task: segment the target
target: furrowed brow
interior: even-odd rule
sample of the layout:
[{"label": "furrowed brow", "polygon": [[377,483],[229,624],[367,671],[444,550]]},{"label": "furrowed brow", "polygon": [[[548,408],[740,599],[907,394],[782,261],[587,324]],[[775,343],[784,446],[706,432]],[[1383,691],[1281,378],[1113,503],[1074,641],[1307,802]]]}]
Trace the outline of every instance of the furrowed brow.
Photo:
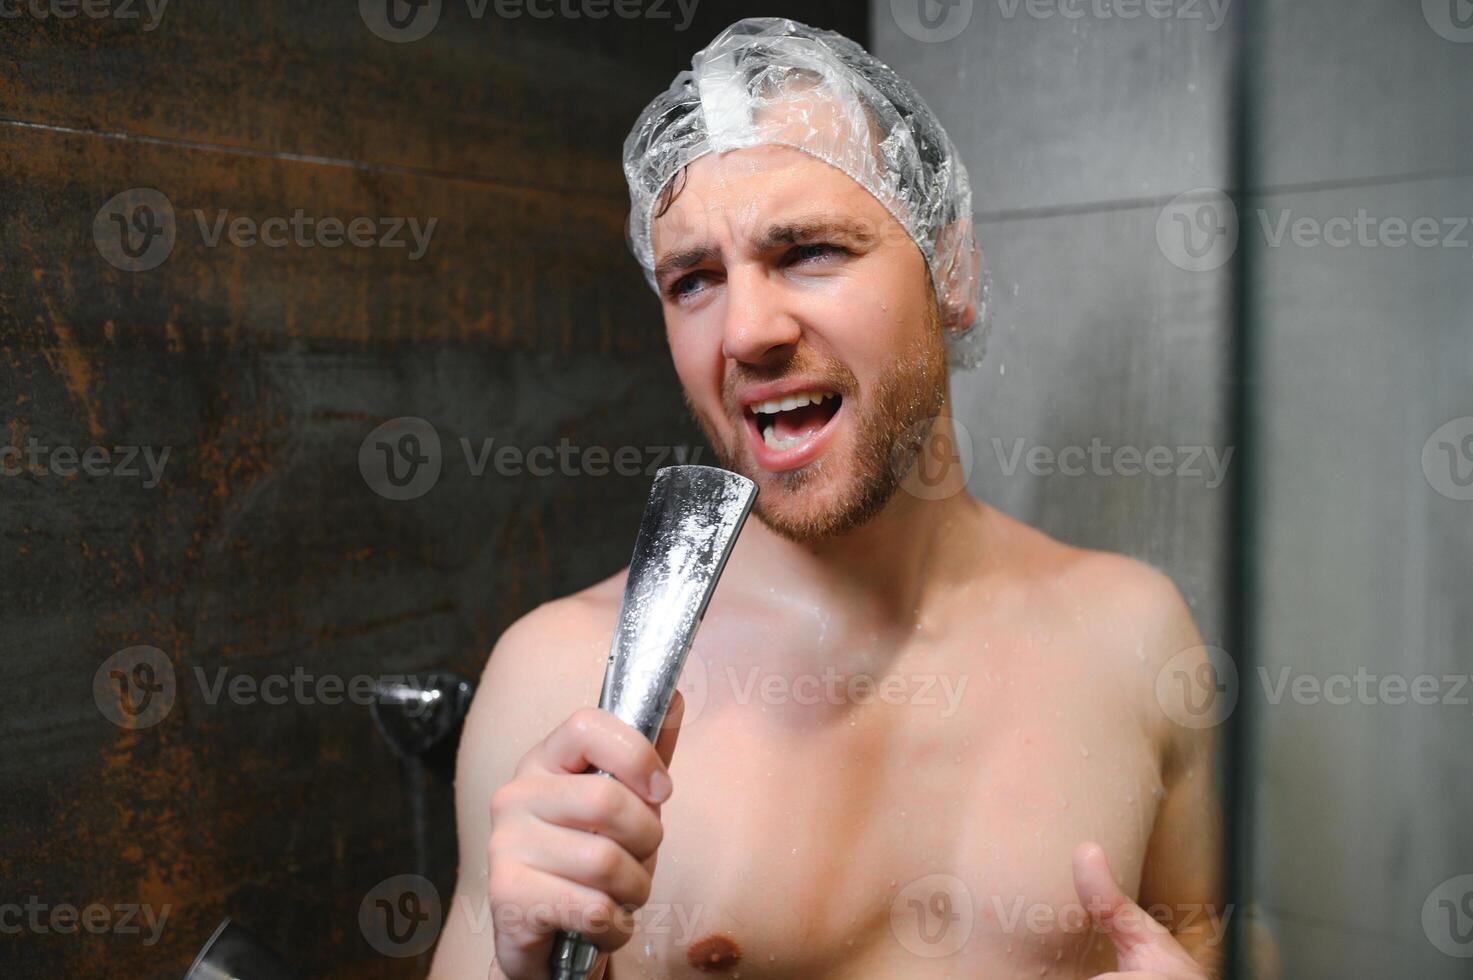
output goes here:
[{"label": "furrowed brow", "polygon": [[657,281],[663,280],[667,276],[701,264],[719,256],[721,251],[712,245],[699,245],[672,253],[659,260],[654,270]]},{"label": "furrowed brow", "polygon": [[821,219],[793,221],[769,226],[756,243],[758,249],[765,250],[792,245],[805,244],[821,241],[840,241],[868,251],[879,239],[865,223],[851,220],[825,218]]}]

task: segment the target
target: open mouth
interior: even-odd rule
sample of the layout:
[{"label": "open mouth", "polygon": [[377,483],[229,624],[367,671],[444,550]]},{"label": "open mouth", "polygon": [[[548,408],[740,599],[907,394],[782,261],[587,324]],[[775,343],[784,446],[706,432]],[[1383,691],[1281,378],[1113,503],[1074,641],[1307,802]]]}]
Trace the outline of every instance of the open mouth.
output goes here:
[{"label": "open mouth", "polygon": [[809,443],[830,424],[841,408],[842,396],[834,392],[816,390],[805,392],[799,392],[749,405],[747,409],[748,418],[763,446],[770,454],[789,454]]}]

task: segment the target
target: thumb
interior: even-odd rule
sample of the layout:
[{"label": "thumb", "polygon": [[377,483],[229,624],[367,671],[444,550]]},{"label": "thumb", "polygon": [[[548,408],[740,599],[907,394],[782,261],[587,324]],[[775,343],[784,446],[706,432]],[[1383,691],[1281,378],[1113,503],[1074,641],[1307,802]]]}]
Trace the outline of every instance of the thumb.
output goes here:
[{"label": "thumb", "polygon": [[1096,926],[1110,938],[1116,952],[1119,971],[1157,972],[1170,975],[1200,968],[1166,928],[1123,893],[1112,874],[1103,848],[1098,843],[1088,842],[1077,847],[1073,861],[1073,874],[1077,894]]}]

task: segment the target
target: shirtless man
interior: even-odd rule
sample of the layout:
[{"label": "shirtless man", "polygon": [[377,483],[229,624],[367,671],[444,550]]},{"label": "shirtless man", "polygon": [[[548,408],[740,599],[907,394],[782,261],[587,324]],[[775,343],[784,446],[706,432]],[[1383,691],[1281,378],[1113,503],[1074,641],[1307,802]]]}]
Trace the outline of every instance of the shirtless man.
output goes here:
[{"label": "shirtless man", "polygon": [[[977,312],[941,301],[914,233],[854,177],[800,149],[775,143],[700,155],[651,219],[651,247],[669,346],[688,404],[724,465],[756,480],[760,496],[715,592],[658,747],[595,705],[621,598],[624,573],[536,609],[511,626],[493,650],[464,730],[456,785],[461,867],[431,975],[542,980],[556,930],[580,930],[605,951],[593,977],[900,978],[1207,978],[1221,966],[1220,835],[1210,727],[1180,724],[1197,692],[1156,683],[1165,666],[1190,679],[1208,661],[1185,605],[1166,577],[1135,560],[1066,546],[968,496],[956,459],[945,345]],[[783,399],[810,392],[824,397],[779,412]],[[583,774],[591,763],[618,779]]]}]

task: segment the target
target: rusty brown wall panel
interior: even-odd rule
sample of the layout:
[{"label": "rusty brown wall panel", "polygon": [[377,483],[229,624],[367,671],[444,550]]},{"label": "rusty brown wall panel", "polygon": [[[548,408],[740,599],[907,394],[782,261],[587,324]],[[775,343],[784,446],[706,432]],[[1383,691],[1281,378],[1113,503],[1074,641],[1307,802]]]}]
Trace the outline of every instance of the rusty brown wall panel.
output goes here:
[{"label": "rusty brown wall panel", "polygon": [[[4,20],[0,45],[0,447],[145,447],[170,453],[157,487],[140,477],[59,475],[43,467],[0,477],[0,656],[11,684],[0,718],[0,902],[169,906],[158,943],[129,932],[0,935],[0,976],[177,978],[222,915],[238,916],[310,977],[423,976],[428,957],[388,958],[369,946],[356,917],[365,893],[387,876],[423,871],[448,898],[456,857],[447,758],[416,774],[397,763],[360,705],[209,703],[195,674],[385,676],[445,665],[475,678],[499,632],[530,607],[607,575],[625,561],[649,476],[475,476],[460,445],[638,447],[641,470],[701,440],[683,414],[653,300],[624,248],[620,143],[638,108],[720,27],[739,16],[778,12],[864,37],[864,5],[834,1],[769,7],[703,0],[688,32],[654,20],[474,20],[453,0],[425,40],[393,46],[368,32],[353,2],[172,3],[153,32],[119,21]],[[393,249],[207,246],[194,212],[266,219],[302,208],[314,217],[437,218],[429,248],[418,262]],[[379,423],[404,415],[425,419],[442,443],[442,475],[422,497],[396,502],[373,493],[358,470],[360,447]],[[178,679],[174,708],[154,727],[126,728],[106,720],[92,694],[93,676],[115,651],[143,643],[163,650]],[[177,217],[173,249],[155,270],[124,272],[102,259],[92,229],[112,195],[138,186],[159,190]]]},{"label": "rusty brown wall panel", "polygon": [[[434,29],[425,38],[404,45],[385,41],[366,29],[355,1],[254,0],[250,2],[170,0],[153,31],[144,30],[149,18],[5,21],[8,57],[0,60],[4,116],[83,128],[432,169],[618,197],[624,193],[620,170],[603,165],[639,109],[714,32],[737,17],[776,12],[853,30],[863,24],[861,4],[797,2],[768,7],[729,0],[697,0],[695,18],[685,30],[676,0],[639,0],[644,9],[669,18],[548,19],[495,17],[496,4],[446,0]],[[538,10],[567,1],[540,0]]]},{"label": "rusty brown wall panel", "polygon": [[[0,153],[14,210],[3,230],[7,261],[15,273],[0,282],[0,297],[23,331],[53,333],[64,320],[67,341],[86,349],[110,337],[123,345],[232,344],[245,340],[274,347],[308,339],[390,344],[403,341],[479,337],[490,345],[559,352],[588,348],[646,356],[663,345],[656,305],[621,240],[627,202],[416,174],[368,172],[354,168],[0,125]],[[137,273],[118,270],[100,259],[93,237],[95,215],[115,194],[136,187],[156,188],[173,207],[175,227],[173,250],[158,268]],[[370,217],[378,222],[369,236],[406,242],[403,248],[233,246],[217,229],[238,219],[292,218],[299,207],[311,219]],[[407,227],[395,231],[393,219],[412,219],[433,230],[421,257]]]},{"label": "rusty brown wall panel", "polygon": [[[384,676],[446,666],[476,677],[498,632],[535,604],[605,576],[625,561],[649,476],[474,476],[459,445],[638,447],[641,468],[671,448],[701,445],[682,411],[653,302],[625,251],[619,149],[632,116],[707,37],[754,6],[704,0],[689,32],[652,21],[473,21],[451,0],[431,37],[398,47],[369,34],[352,3],[174,3],[153,32],[117,21],[6,19],[0,42],[0,447],[169,448],[162,480],[28,471],[0,477],[0,652],[11,695],[0,715],[0,898],[48,907],[143,903],[170,912],[156,946],[134,932],[0,936],[0,977],[178,977],[221,916],[239,917],[310,977],[423,977],[428,959],[382,956],[358,929],[358,903],[384,877],[422,870],[448,897],[456,861],[447,756],[420,773],[398,765],[360,705],[208,703],[196,674]],[[318,217],[437,218],[429,250],[416,262],[391,249],[210,248],[193,212],[265,219],[298,209]],[[405,415],[432,423],[443,447],[441,476],[424,497],[393,502],[371,492],[358,469],[359,448],[376,425]],[[160,648],[178,677],[174,708],[152,728],[120,728],[102,715],[90,685],[109,655],[138,643]],[[169,257],[152,271],[122,271],[102,259],[92,230],[104,202],[135,186],[161,191],[178,220]],[[833,0],[778,11],[863,36],[864,5]]]}]

